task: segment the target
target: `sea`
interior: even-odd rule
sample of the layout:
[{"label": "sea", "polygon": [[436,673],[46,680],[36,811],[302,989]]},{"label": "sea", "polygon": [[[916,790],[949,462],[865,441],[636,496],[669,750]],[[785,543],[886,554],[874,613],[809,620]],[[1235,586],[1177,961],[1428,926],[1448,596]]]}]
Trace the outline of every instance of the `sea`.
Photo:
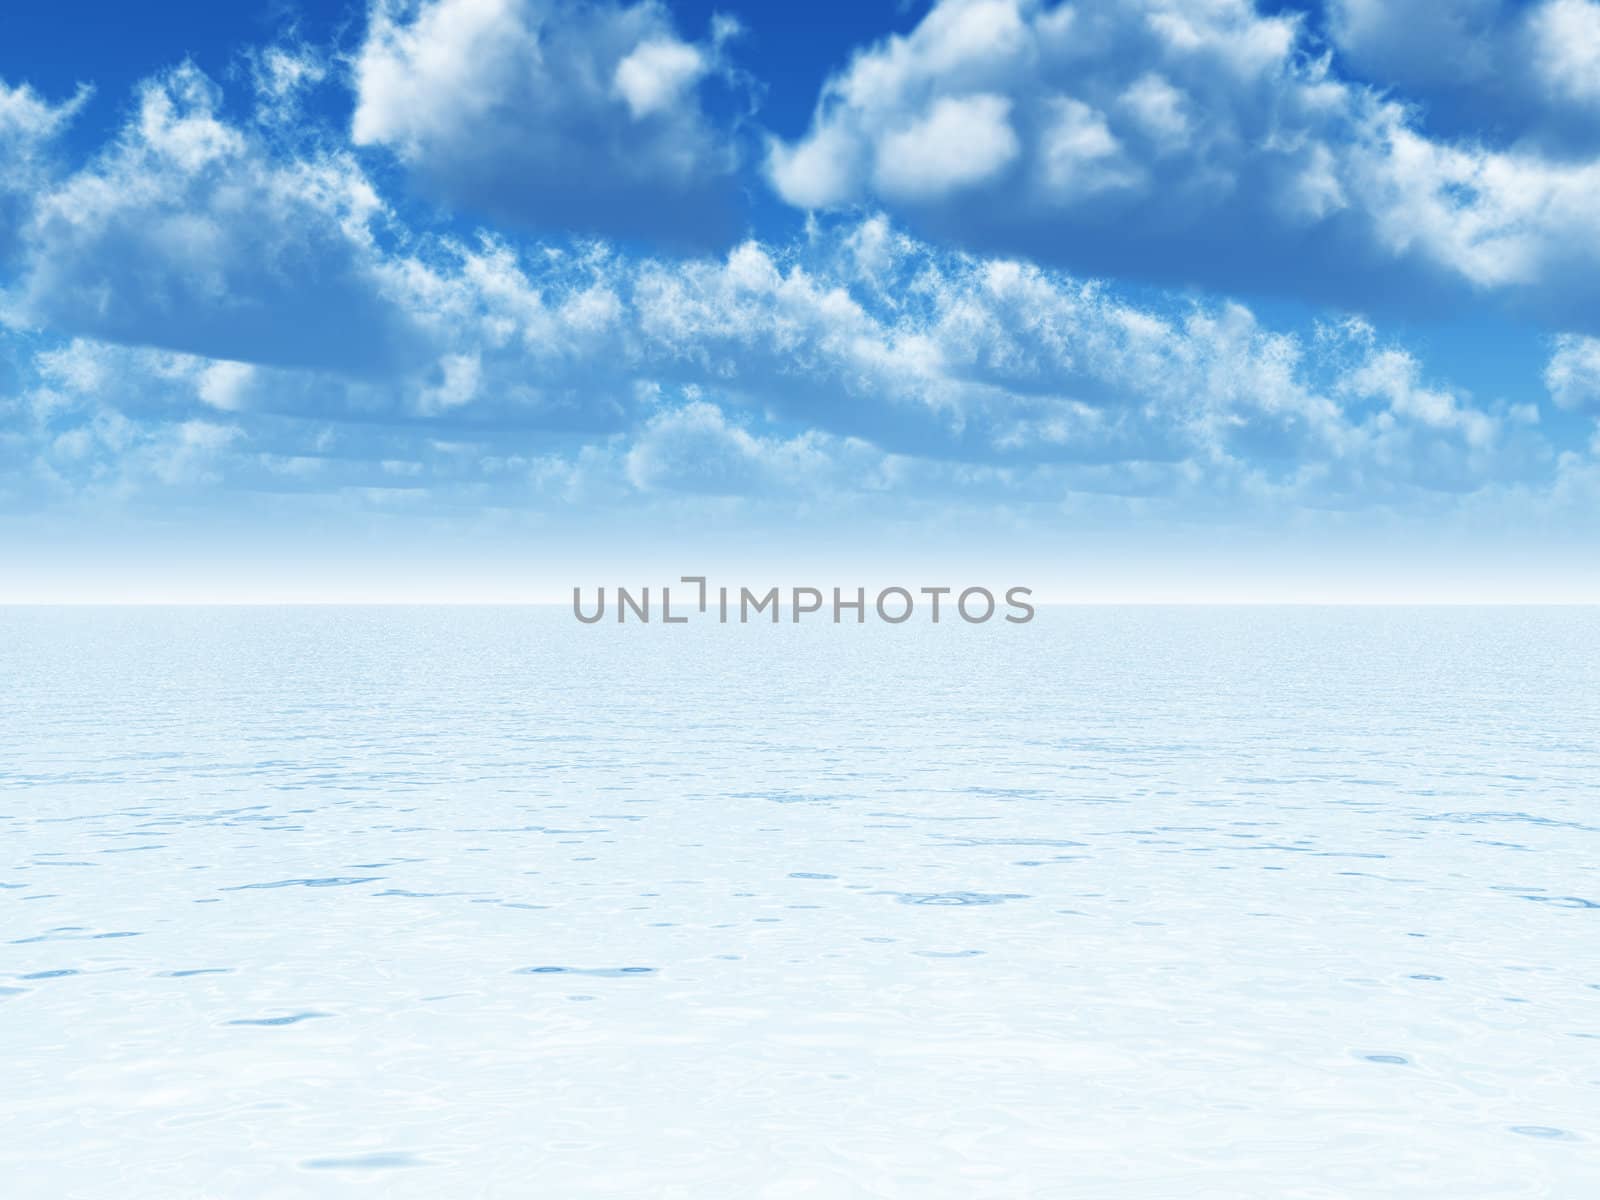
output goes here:
[{"label": "sea", "polygon": [[997,1200],[1586,1197],[1600,1195],[1600,610],[1592,608],[1042,607],[1030,624],[582,625],[563,607],[0,608],[0,1192],[11,1200],[251,1197],[990,1198]]}]

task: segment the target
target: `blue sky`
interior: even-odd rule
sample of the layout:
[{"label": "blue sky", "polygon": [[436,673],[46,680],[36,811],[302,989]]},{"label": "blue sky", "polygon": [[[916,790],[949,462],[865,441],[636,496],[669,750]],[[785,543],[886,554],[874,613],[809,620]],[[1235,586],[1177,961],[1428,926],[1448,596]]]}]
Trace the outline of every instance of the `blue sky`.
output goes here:
[{"label": "blue sky", "polygon": [[129,6],[71,1],[6,13],[0,47],[0,597],[19,599],[555,598],[572,586],[702,569],[778,583],[1003,579],[1064,599],[1595,599],[1600,453],[1600,2],[1340,1],[1306,8],[1217,0],[863,2],[833,6],[563,3],[540,0],[379,0],[375,3]]}]

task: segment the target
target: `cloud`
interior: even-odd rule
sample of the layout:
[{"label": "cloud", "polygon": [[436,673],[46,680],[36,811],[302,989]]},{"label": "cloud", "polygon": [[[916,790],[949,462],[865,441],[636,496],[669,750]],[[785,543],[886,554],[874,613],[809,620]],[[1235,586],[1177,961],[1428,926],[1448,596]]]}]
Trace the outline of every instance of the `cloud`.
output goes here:
[{"label": "cloud", "polygon": [[89,98],[89,90],[82,88],[69,100],[52,105],[25,83],[11,88],[0,78],[0,163],[5,165],[0,171],[0,269],[8,266],[17,250],[20,232],[36,194],[45,187],[53,173],[52,145]]},{"label": "cloud", "polygon": [[94,507],[119,507],[155,492],[209,490],[238,481],[227,478],[230,453],[248,437],[239,425],[172,406],[171,399],[202,385],[210,369],[202,360],[77,340],[37,352],[25,376],[26,387],[8,404],[0,396],[0,411],[10,432],[12,470],[0,470],[0,492],[26,508],[73,500]]},{"label": "cloud", "polygon": [[1591,119],[1600,115],[1600,4],[1592,0],[1547,0],[1528,14],[1528,30],[1533,43],[1533,59],[1540,88],[1553,103],[1585,112]]},{"label": "cloud", "polygon": [[630,115],[636,120],[670,110],[683,101],[685,93],[705,75],[708,69],[706,57],[696,48],[669,37],[640,44],[619,62],[614,73],[614,85],[628,106]]},{"label": "cloud", "polygon": [[1592,407],[1600,408],[1600,339],[1571,334],[1562,334],[1555,339],[1554,351],[1544,372],[1544,383],[1552,399],[1562,408],[1577,409]]},{"label": "cloud", "polygon": [[943,97],[934,103],[925,116],[886,136],[878,149],[874,173],[875,187],[886,196],[912,199],[941,196],[992,179],[1020,153],[1017,138],[1008,121],[1010,103],[1006,98],[989,93],[957,97]]},{"label": "cloud", "polygon": [[[449,350],[382,380],[77,340],[34,353],[20,380],[18,461],[35,461],[66,486],[112,476],[162,486],[214,478],[230,488],[367,497],[366,502],[480,507],[578,503],[603,508],[675,494],[772,504],[865,503],[871,496],[918,504],[1051,505],[1078,494],[1173,504],[1190,513],[1415,506],[1423,497],[1548,478],[1555,451],[1526,407],[1484,402],[1434,376],[1420,359],[1364,322],[1275,330],[1242,304],[1148,297],[1136,302],[1110,288],[1014,259],[965,256],[924,243],[880,218],[824,224],[788,246],[746,242],[721,257],[636,259],[600,244],[570,241],[518,249],[499,239],[431,239],[385,261],[385,278],[428,344]],[[158,471],[141,446],[159,446],[174,466]],[[183,425],[238,431],[203,439]],[[137,450],[138,470],[117,466]]]},{"label": "cloud", "polygon": [[678,37],[667,9],[661,4],[577,3],[567,0],[373,0],[365,42],[355,57],[352,138],[357,145],[391,149],[424,193],[457,209],[527,228],[662,238],[693,246],[730,240],[736,226],[734,171],[739,161],[729,126],[710,117],[701,95],[722,66],[722,42],[735,31],[727,22],[718,23],[709,42],[695,45]]},{"label": "cloud", "polygon": [[1328,9],[1327,32],[1341,63],[1357,77],[1398,91],[1423,105],[1422,118],[1434,132],[1507,146],[1529,141],[1555,153],[1596,153],[1600,142],[1600,4],[1593,0],[1539,0],[1533,4],[1499,0],[1432,0],[1424,4],[1398,4],[1381,0],[1333,0]]},{"label": "cloud", "polygon": [[246,55],[256,96],[256,120],[262,124],[284,126],[302,118],[301,104],[305,95],[323,83],[329,75],[329,66],[317,52],[306,46],[269,45],[263,48],[250,50]]},{"label": "cloud", "polygon": [[758,496],[774,491],[826,491],[841,486],[851,465],[869,468],[883,456],[862,441],[836,439],[812,430],[791,438],[754,435],[731,421],[721,409],[705,401],[695,401],[648,418],[632,441],[625,460],[627,479],[640,490],[666,489],[719,495]]},{"label": "cloud", "polygon": [[249,389],[256,376],[256,368],[249,364],[229,361],[216,361],[208,364],[200,373],[197,390],[202,401],[211,407],[223,411],[236,411],[243,407]]},{"label": "cloud", "polygon": [[[883,216],[817,220],[797,242],[744,241],[722,254],[641,255],[569,235],[533,243],[485,230],[472,239],[410,230],[390,211],[357,163],[300,116],[297,98],[324,76],[315,53],[282,48],[253,56],[254,120],[229,120],[212,82],[188,64],[144,85],[128,127],[80,171],[50,174],[30,207],[19,303],[42,347],[17,374],[18,458],[57,488],[215,487],[357,495],[379,504],[619,503],[653,494],[797,504],[855,495],[963,496],[975,504],[1050,504],[1076,493],[1186,503],[1193,512],[1270,503],[1332,508],[1395,503],[1547,475],[1555,451],[1525,407],[1473,398],[1362,321],[1275,330],[1243,303],[1127,292],[1008,253],[967,254],[912,235]],[[858,60],[841,98],[897,106],[917,70],[939,69],[924,100],[874,142],[841,120],[786,162],[820,194],[842,185],[887,193],[913,214],[995,199],[995,189],[1041,187],[1062,213],[1142,196],[1207,136],[1205,89],[1172,64],[1199,53],[1230,78],[1276,72],[1293,29],[1220,2],[1208,19],[1152,8],[1146,25],[1178,51],[1096,93],[1031,98],[1010,79],[1077,18],[993,0],[938,7],[913,36]],[[1545,250],[1512,213],[1471,223],[1439,198],[1452,188],[1488,194],[1515,184],[1415,134],[1401,181],[1375,168],[1366,191],[1387,194],[1381,235],[1411,252],[1453,256],[1483,287],[1539,273]],[[609,104],[631,121],[677,112],[713,66],[711,50],[661,37],[660,14],[649,8],[607,69]],[[1275,202],[1315,216],[1348,208],[1353,169],[1320,145]],[[27,127],[45,133],[61,116],[32,100]],[[485,3],[478,18],[533,11]]]},{"label": "cloud", "polygon": [[136,112],[117,140],[86,167],[52,185],[36,198],[24,237],[20,310],[33,325],[104,340],[154,346],[246,362],[378,373],[394,370],[415,352],[415,326],[386,296],[376,232],[385,208],[354,160],[340,151],[274,144],[266,134],[230,124],[219,115],[220,97],[213,83],[190,64],[142,85]]},{"label": "cloud", "polygon": [[[885,205],[919,230],[988,253],[1018,254],[1083,271],[1246,293],[1274,293],[1362,308],[1444,308],[1496,294],[1567,326],[1600,323],[1600,157],[1553,150],[1536,142],[1441,138],[1424,130],[1413,107],[1339,73],[1343,58],[1316,53],[1303,15],[1259,13],[1248,0],[1116,0],[1097,6],[1048,6],[1038,0],[940,0],[913,30],[862,49],[823,87],[809,131],[797,141],[770,141],[766,171],[778,194],[795,206],[823,210]],[[1529,16],[1544,86],[1580,104],[1595,40],[1586,33],[1593,0],[1551,0]],[[1344,4],[1332,24],[1363,46],[1369,29],[1398,23],[1410,6]]]}]

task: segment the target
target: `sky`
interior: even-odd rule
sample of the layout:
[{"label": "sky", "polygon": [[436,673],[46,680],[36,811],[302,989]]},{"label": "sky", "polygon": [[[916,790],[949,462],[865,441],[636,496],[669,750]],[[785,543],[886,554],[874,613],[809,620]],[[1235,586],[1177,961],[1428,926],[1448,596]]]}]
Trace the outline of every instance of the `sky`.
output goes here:
[{"label": "sky", "polygon": [[1240,0],[957,0],[790,5],[459,0],[129,4],[60,0],[0,13],[0,601],[562,600],[577,586],[656,583],[699,572],[750,585],[1029,585],[1049,601],[1600,601],[1600,0],[1335,0],[1308,6]]}]

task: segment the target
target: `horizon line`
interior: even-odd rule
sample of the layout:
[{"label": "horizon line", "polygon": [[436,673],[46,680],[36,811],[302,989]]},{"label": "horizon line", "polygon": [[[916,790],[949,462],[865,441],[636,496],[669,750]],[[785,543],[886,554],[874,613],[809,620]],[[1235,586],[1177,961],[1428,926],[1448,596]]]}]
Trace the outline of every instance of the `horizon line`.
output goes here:
[{"label": "horizon line", "polygon": [[[1121,598],[1047,599],[1031,598],[1033,606],[1043,608],[1384,608],[1600,608],[1600,599],[1522,599],[1379,597],[1357,598],[1187,598]],[[102,608],[571,608],[568,600],[490,598],[326,599],[264,599],[169,598],[108,600],[73,598],[14,599],[0,597],[0,609]],[[780,604],[780,611],[790,612],[793,606]],[[660,622],[628,621],[639,624]]]}]

